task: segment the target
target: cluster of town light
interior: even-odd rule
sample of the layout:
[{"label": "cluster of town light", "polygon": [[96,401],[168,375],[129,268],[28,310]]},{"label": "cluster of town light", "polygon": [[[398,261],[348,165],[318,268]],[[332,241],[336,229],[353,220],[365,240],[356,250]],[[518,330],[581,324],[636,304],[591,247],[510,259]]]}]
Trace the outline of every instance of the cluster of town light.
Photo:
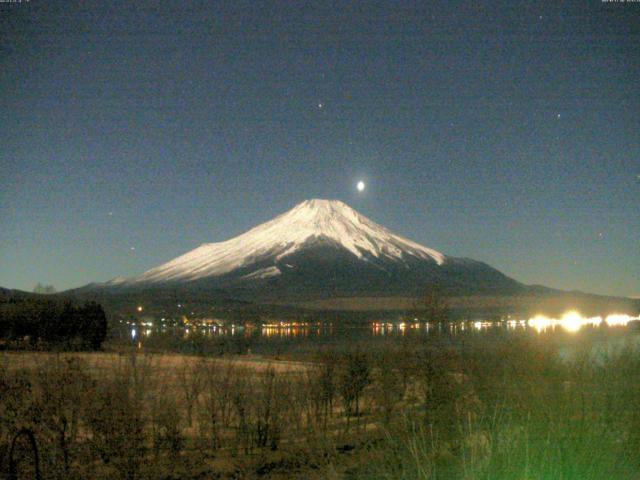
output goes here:
[{"label": "cluster of town light", "polygon": [[600,316],[586,317],[575,311],[571,311],[564,314],[560,319],[550,318],[540,315],[528,320],[527,325],[540,332],[557,327],[560,327],[569,332],[575,332],[586,326],[598,327],[604,323],[609,326],[626,326],[629,322],[640,319],[624,314],[610,314],[604,318]]},{"label": "cluster of town light", "polygon": [[[463,331],[471,327],[476,330],[483,330],[503,325],[509,329],[524,328],[528,327],[540,332],[559,327],[568,332],[576,332],[586,326],[596,327],[601,325],[614,326],[625,326],[632,321],[639,321],[640,317],[635,317],[625,314],[611,314],[604,317],[599,316],[585,317],[576,311],[568,311],[559,318],[554,318],[538,315],[529,319],[508,319],[502,322],[474,321],[450,322],[444,327],[454,331]],[[432,325],[428,322],[420,323],[417,319],[412,322],[376,322],[372,324],[374,334],[383,334],[388,331],[398,330],[402,334],[408,329],[419,329],[424,327],[428,331]],[[442,324],[437,324],[438,329],[442,329]]]},{"label": "cluster of town light", "polygon": [[[502,322],[475,321],[471,322],[448,322],[448,328],[455,332],[472,328],[476,330],[483,330],[501,325],[511,329],[528,327],[541,332],[559,327],[568,332],[576,332],[585,326],[596,327],[605,324],[609,326],[625,326],[632,321],[639,321],[640,317],[635,317],[625,314],[610,314],[603,318],[603,316],[585,317],[576,311],[570,311],[558,318],[553,318],[542,315],[537,315],[527,320],[508,318]],[[307,329],[313,325],[309,322],[282,321],[278,322],[266,323],[262,325],[262,334],[267,336],[289,334],[308,333]],[[420,329],[424,327],[428,333],[431,326],[428,322],[420,322],[416,317],[413,321],[396,323],[392,322],[376,322],[372,324],[374,334],[384,334],[388,331],[398,330],[403,334],[409,329]],[[183,323],[185,327],[185,335],[190,335],[190,327],[199,327],[203,329],[209,329],[218,334],[226,333],[230,331],[233,336],[238,329],[243,330],[242,326],[232,324],[229,329],[212,319],[198,320],[192,323],[183,315]],[[153,327],[153,321],[126,323],[132,326]],[[131,337],[135,340],[138,335],[137,328],[131,328]],[[143,331],[146,336],[151,335],[152,329],[148,328]],[[137,306],[136,310],[140,313],[144,311],[143,306]],[[166,319],[162,317],[161,324],[165,323]],[[442,329],[442,324],[437,324],[438,329]]]}]

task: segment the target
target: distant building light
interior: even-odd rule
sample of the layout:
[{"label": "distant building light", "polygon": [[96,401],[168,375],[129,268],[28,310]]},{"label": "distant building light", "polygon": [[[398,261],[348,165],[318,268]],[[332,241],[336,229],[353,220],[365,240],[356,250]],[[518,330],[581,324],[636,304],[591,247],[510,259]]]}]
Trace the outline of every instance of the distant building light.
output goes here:
[{"label": "distant building light", "polygon": [[138,306],[137,309],[138,312],[142,312],[143,311],[143,307],[142,306]]}]

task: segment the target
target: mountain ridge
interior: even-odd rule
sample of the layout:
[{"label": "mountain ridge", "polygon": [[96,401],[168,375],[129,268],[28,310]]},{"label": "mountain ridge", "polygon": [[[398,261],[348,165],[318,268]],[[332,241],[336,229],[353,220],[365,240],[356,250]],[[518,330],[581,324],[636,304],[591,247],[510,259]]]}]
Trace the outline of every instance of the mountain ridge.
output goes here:
[{"label": "mountain ridge", "polygon": [[[436,284],[443,295],[453,298],[504,298],[494,304],[512,305],[515,298],[538,298],[560,296],[569,308],[577,306],[576,295],[545,287],[524,285],[483,262],[469,258],[449,256],[401,236],[374,222],[340,201],[312,199],[300,203],[288,211],[237,236],[221,242],[207,243],[141,274],[127,279],[119,277],[100,284],[91,284],[66,292],[67,295],[98,299],[122,305],[140,301],[147,303],[162,303],[169,309],[187,301],[207,309],[214,305],[246,308],[271,305],[311,308],[336,305],[364,305],[376,302],[356,299],[387,299],[418,298],[430,287]],[[384,300],[380,304],[393,309],[402,303]],[[583,301],[594,296],[585,293]]]},{"label": "mountain ridge", "polygon": [[400,236],[360,214],[339,200],[310,199],[301,203],[290,210],[235,237],[222,242],[206,243],[172,260],[121,283],[128,285],[147,283],[160,283],[168,281],[187,281],[223,275],[253,262],[258,263],[262,258],[273,257],[276,262],[300,250],[316,239],[323,239],[347,250],[360,259],[380,256],[401,260],[403,255],[410,255],[441,264],[445,262],[445,255]]},{"label": "mountain ridge", "polygon": [[418,295],[426,285],[437,284],[452,294],[513,293],[522,292],[525,286],[483,262],[467,258],[452,257],[408,239],[376,223],[339,200],[312,199],[301,202],[289,210],[237,236],[221,242],[203,244],[171,260],[131,278],[118,277],[102,284],[89,284],[75,291],[127,292],[160,289],[171,289],[177,291],[223,291],[235,298],[275,301],[317,299],[342,296],[383,295]]}]

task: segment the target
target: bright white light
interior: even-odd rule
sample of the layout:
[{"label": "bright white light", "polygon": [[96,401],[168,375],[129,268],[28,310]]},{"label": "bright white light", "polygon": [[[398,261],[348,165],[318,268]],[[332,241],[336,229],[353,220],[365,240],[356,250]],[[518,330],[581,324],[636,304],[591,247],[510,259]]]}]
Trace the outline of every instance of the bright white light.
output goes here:
[{"label": "bright white light", "polygon": [[574,332],[580,329],[583,323],[581,315],[578,312],[572,311],[564,314],[561,320],[563,328],[570,332]]},{"label": "bright white light", "polygon": [[596,326],[600,325],[602,321],[601,317],[594,317],[588,318],[582,317],[578,312],[572,311],[567,313],[563,316],[561,320],[561,324],[563,328],[570,332],[574,332],[578,331],[581,327],[587,325]]},{"label": "bright white light", "polygon": [[529,327],[534,328],[536,331],[541,332],[553,326],[555,323],[553,320],[538,314],[535,318],[529,319],[528,323]]},{"label": "bright white light", "polygon": [[568,311],[560,319],[550,318],[540,315],[530,319],[527,322],[528,326],[539,332],[542,332],[559,326],[569,332],[576,332],[584,326],[599,326],[602,322],[602,318],[598,316],[594,317],[584,317],[579,313],[575,311]]},{"label": "bright white light", "polygon": [[136,333],[137,333],[135,329],[132,329],[131,331],[131,335],[132,339],[135,339],[136,335]]},{"label": "bright white light", "polygon": [[606,323],[610,326],[625,326],[632,320],[636,320],[636,318],[623,314],[611,314],[606,317]]},{"label": "bright white light", "polygon": [[366,186],[364,182],[363,181],[359,181],[357,184],[357,190],[360,192],[364,191],[364,190]]}]

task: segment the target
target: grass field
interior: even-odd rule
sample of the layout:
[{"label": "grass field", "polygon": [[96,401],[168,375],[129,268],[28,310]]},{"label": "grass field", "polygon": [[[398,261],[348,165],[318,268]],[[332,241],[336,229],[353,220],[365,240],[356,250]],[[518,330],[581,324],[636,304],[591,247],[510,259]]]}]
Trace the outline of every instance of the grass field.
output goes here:
[{"label": "grass field", "polygon": [[[490,338],[473,337],[406,340],[374,349],[359,348],[324,351],[311,362],[279,361],[251,356],[217,358],[162,354],[116,353],[2,353],[0,361],[0,475],[8,475],[10,443],[20,429],[27,428],[35,434],[42,478],[63,479],[281,478],[420,479],[635,479],[640,468],[640,357],[637,348],[620,347],[594,360],[588,343],[568,359],[562,358],[553,342],[543,336],[498,333]],[[13,456],[19,478],[33,478],[33,452],[23,436],[18,439]]]},{"label": "grass field", "polygon": [[0,359],[7,369],[12,370],[31,369],[37,369],[52,363],[75,361],[80,361],[93,374],[119,371],[124,365],[128,365],[134,358],[143,363],[153,375],[165,375],[174,378],[181,370],[191,367],[195,362],[203,369],[219,369],[231,364],[236,368],[262,373],[268,370],[272,370],[278,373],[305,372],[312,364],[305,362],[278,360],[249,355],[235,356],[227,358],[194,356],[181,354],[167,353],[152,354],[138,353],[134,355],[130,353],[92,352],[55,353],[47,352],[0,352]]}]

